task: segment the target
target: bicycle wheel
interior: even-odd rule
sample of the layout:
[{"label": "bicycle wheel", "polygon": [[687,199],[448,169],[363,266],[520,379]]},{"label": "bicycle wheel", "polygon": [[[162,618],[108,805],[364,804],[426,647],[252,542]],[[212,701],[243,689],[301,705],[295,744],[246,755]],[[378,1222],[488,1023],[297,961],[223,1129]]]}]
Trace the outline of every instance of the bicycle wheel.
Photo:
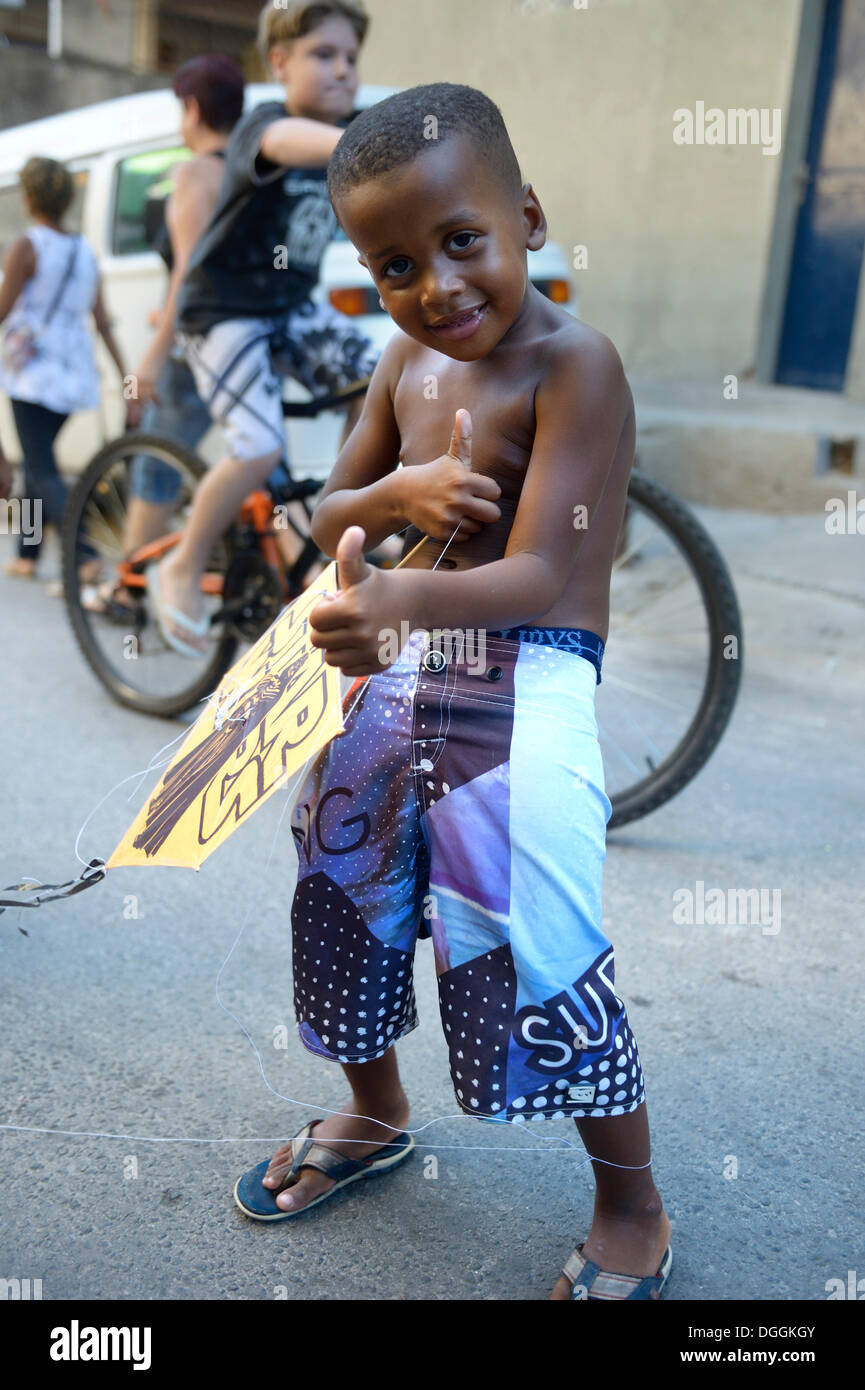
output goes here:
[{"label": "bicycle wheel", "polygon": [[[99,680],[119,703],[147,714],[168,717],[179,715],[212,693],[231,664],[237,645],[237,632],[223,622],[211,627],[212,643],[199,662],[174,652],[163,640],[147,607],[146,568],[172,546],[186,525],[193,494],[207,467],[193,453],[158,436],[130,434],[109,443],[90,462],[72,490],[63,522],[63,566],[66,603],[72,629],[84,657]],[[130,496],[131,470],[136,458],[172,468],[177,475],[175,501],[160,506],[152,520],[157,537],[127,562],[124,537]],[[223,581],[233,552],[232,531],[213,548],[203,583],[206,610],[212,614],[222,606]],[[84,604],[95,600],[92,591],[85,597],[78,573],[80,563],[93,556],[99,557],[104,582],[118,586],[112,597],[95,599],[105,611],[93,611]]]},{"label": "bicycle wheel", "polygon": [[609,830],[643,817],[675,796],[701,769],[717,745],[732,714],[741,677],[743,653],[741,621],[733,582],[716,545],[693,513],[657,483],[636,472],[631,477],[622,536],[611,579],[611,622],[596,706],[608,795],[613,806]]}]

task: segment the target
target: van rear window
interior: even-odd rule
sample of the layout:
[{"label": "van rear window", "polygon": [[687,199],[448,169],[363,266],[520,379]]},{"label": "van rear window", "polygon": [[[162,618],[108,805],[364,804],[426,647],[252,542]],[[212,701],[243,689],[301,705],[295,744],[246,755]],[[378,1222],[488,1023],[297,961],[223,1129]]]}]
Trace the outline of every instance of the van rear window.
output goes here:
[{"label": "van rear window", "polygon": [[190,151],[181,145],[169,149],[133,155],[119,163],[116,177],[112,245],[113,254],[120,256],[136,254],[152,250],[156,226],[160,222],[159,208],[163,207],[173,188],[172,172],[177,164],[192,157]]}]

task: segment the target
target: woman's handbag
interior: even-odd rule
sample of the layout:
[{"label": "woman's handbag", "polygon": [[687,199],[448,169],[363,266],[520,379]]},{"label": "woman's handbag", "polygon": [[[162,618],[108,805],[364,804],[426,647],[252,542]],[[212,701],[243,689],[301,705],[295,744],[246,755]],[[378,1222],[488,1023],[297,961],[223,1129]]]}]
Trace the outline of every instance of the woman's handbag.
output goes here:
[{"label": "woman's handbag", "polygon": [[79,239],[75,238],[60,285],[40,328],[38,331],[26,324],[11,328],[4,335],[2,350],[3,365],[11,372],[16,374],[22,371],[26,365],[39,355],[39,336],[48,326],[58,309],[70,277],[78,251]]}]

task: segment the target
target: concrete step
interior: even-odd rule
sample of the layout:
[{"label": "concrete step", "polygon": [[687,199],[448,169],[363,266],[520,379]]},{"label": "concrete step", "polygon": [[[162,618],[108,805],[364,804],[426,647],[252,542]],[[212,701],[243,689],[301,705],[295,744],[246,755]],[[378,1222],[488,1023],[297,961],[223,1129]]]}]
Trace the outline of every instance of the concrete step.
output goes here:
[{"label": "concrete step", "polygon": [[865,495],[865,407],[837,394],[740,382],[734,399],[725,399],[723,385],[713,382],[667,382],[636,378],[631,381],[637,412],[639,462],[644,471],[687,500],[723,507],[747,508],[776,513],[822,511],[830,498],[847,498],[848,490],[857,488]]}]

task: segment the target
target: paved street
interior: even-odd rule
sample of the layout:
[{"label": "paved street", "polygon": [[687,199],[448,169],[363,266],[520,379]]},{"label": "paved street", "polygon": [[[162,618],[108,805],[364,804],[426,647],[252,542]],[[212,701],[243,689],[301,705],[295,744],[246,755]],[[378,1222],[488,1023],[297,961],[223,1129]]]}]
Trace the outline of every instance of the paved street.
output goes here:
[{"label": "paved street", "polygon": [[[175,869],[115,870],[105,882],[69,902],[0,917],[3,1122],[121,1136],[97,1139],[1,1130],[0,1276],[42,1278],[45,1299],[544,1299],[590,1217],[593,1182],[582,1151],[552,1141],[567,1127],[497,1128],[457,1115],[439,1022],[431,948],[421,943],[416,968],[421,1025],[398,1049],[419,1142],[416,1155],[391,1176],[351,1187],[293,1224],[257,1225],[244,1219],[230,1198],[237,1173],[272,1154],[276,1139],[346,1098],[340,1070],[307,1054],[294,1033],[288,927],[296,858],[277,795],[197,873]],[[862,931],[865,537],[826,535],[822,515],[787,517],[701,510],[734,570],[746,628],[746,676],[732,725],[708,767],[676,801],[610,837],[605,888],[607,928],[617,951],[617,982],[638,1040],[646,1079],[656,1178],[671,1219],[674,1261],[669,1300],[822,1300],[830,1278],[865,1277],[861,1213]],[[79,872],[73,848],[80,824],[112,786],[139,769],[181,729],[116,707],[85,667],[66,624],[64,606],[35,585],[0,577],[0,641],[4,716],[0,886],[26,875],[57,883]],[[675,923],[672,894],[704,885],[780,891],[780,931]],[[82,858],[108,855],[144,798],[121,789],[94,816],[81,842]],[[215,978],[245,919],[247,926],[222,977],[222,999],[256,1040],[271,1087],[301,1103],[290,1104],[268,1091],[249,1041],[214,999]],[[129,894],[138,897],[139,919],[123,917]],[[281,1024],[288,1028],[287,1050],[273,1045]],[[11,541],[0,535],[0,560],[11,554]]]}]

